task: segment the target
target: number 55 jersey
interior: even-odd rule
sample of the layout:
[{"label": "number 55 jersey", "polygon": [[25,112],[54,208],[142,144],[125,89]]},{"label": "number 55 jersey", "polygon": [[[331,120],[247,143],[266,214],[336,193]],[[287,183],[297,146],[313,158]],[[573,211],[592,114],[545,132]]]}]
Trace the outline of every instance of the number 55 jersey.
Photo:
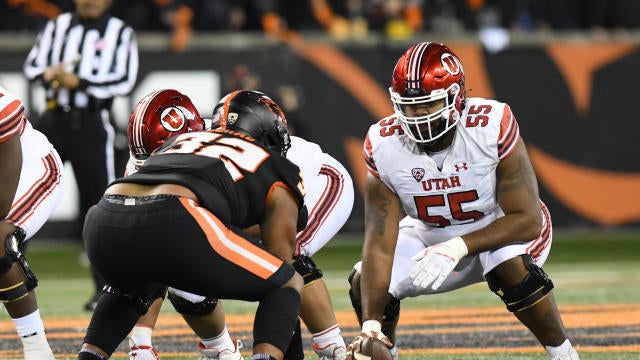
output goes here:
[{"label": "number 55 jersey", "polygon": [[496,101],[479,98],[469,98],[457,125],[452,145],[441,153],[429,156],[410,139],[394,116],[386,117],[370,127],[364,145],[364,154],[369,172],[378,178],[398,195],[406,214],[412,218],[421,220],[413,224],[420,228],[430,244],[441,242],[486,226],[495,219],[504,215],[496,200],[496,168],[501,160],[511,153],[520,139],[518,125],[508,105]]}]

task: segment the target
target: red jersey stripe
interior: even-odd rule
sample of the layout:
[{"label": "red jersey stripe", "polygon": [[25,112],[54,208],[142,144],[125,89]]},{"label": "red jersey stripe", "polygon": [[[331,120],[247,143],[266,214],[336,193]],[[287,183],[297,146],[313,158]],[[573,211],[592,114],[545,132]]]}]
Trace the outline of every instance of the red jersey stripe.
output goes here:
[{"label": "red jersey stripe", "polygon": [[21,134],[26,124],[26,119],[24,116],[24,108],[20,100],[16,99],[0,110],[0,143],[4,142],[16,134]]},{"label": "red jersey stripe", "polygon": [[319,173],[327,177],[327,183],[319,199],[313,209],[310,209],[309,218],[305,229],[298,233],[297,238],[295,255],[300,254],[300,248],[309,243],[315,236],[328,217],[335,208],[344,190],[344,177],[337,169],[324,163]]},{"label": "red jersey stripe", "polygon": [[372,145],[369,138],[368,133],[367,135],[364,142],[363,150],[363,154],[366,166],[367,166],[368,171],[378,178],[380,177],[376,166],[374,161],[372,157]]},{"label": "red jersey stripe", "polygon": [[34,215],[35,211],[38,207],[53,191],[61,183],[62,169],[56,161],[54,155],[51,153],[42,159],[47,170],[45,174],[32,185],[19,199],[14,202],[10,211],[5,220],[16,226],[22,226],[30,218]]},{"label": "red jersey stripe", "polygon": [[519,139],[519,126],[508,105],[506,104],[500,126],[500,132],[498,138],[498,155],[499,159],[502,159],[509,155],[515,148]]},{"label": "red jersey stripe", "polygon": [[532,256],[535,261],[550,244],[552,239],[552,224],[550,214],[545,204],[540,200],[540,205],[542,212],[543,220],[543,224],[542,229],[540,234],[526,250],[527,253],[532,255]]}]

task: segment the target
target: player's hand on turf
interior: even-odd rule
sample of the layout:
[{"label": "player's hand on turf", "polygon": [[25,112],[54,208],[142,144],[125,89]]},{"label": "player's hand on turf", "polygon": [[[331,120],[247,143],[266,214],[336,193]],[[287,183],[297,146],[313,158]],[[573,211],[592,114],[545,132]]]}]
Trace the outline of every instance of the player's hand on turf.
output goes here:
[{"label": "player's hand on turf", "polygon": [[461,237],[456,237],[447,241],[427,248],[414,255],[411,259],[417,262],[412,269],[409,276],[413,281],[413,285],[423,289],[430,286],[434,290],[438,289],[453,270],[458,263],[460,259],[468,254],[468,249],[464,241]]}]

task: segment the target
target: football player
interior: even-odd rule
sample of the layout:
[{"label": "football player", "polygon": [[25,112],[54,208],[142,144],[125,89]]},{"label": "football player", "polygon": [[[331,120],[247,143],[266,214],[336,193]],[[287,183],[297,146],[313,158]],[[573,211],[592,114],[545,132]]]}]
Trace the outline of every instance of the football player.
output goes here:
[{"label": "football player", "polygon": [[[312,348],[321,359],[343,359],[346,355],[346,348],[331,305],[331,301],[320,270],[310,258],[329,241],[340,229],[349,217],[353,205],[354,193],[352,179],[343,165],[326,153],[316,144],[295,136],[291,136],[291,147],[287,152],[287,158],[300,167],[305,183],[305,202],[309,211],[309,219],[304,230],[298,233],[293,265],[305,280],[302,304],[301,316],[313,337]],[[222,304],[216,300],[170,288],[169,299],[201,338],[198,347],[204,358],[239,360],[241,343],[237,340],[232,341],[224,324],[224,313]],[[151,342],[151,336],[160,308],[161,298],[135,326],[130,337],[130,359],[155,359],[159,358]],[[236,121],[232,123],[226,122],[222,126],[229,129],[242,130],[254,136],[260,135],[260,128],[251,123]],[[224,104],[220,103],[216,108],[213,121],[214,127],[220,127],[220,117],[224,112]],[[300,349],[295,350],[290,348],[288,354],[295,358],[303,353],[299,343]],[[259,226],[246,230],[259,237]]]},{"label": "football player", "polygon": [[38,279],[29,266],[23,253],[27,241],[38,231],[51,215],[61,199],[62,193],[63,166],[58,154],[43,134],[34,129],[24,114],[25,110],[22,102],[4,88],[0,87],[0,183],[0,238],[2,242],[0,249],[0,298],[13,322],[23,345],[24,359],[29,360],[55,359],[46,337],[44,326],[39,311],[34,290],[38,283]]},{"label": "football player", "polygon": [[461,61],[446,45],[424,41],[411,47],[398,59],[389,90],[395,113],[371,126],[364,142],[364,154],[368,169],[365,194],[365,239],[361,262],[357,263],[349,278],[352,303],[362,327],[362,333],[349,347],[356,351],[363,336],[378,336],[390,346],[396,342],[395,330],[400,312],[400,302],[403,298],[452,291],[474,283],[486,281],[490,289],[503,300],[507,307],[534,335],[552,359],[579,359],[569,339],[553,297],[553,284],[542,268],[551,248],[552,228],[549,211],[539,198],[536,177],[512,110],[507,104],[493,100],[467,97],[464,72]]},{"label": "football player", "polygon": [[[307,221],[303,186],[299,168],[285,158],[290,142],[283,113],[273,101],[262,93],[254,91],[237,91],[224,96],[225,104],[236,105],[235,120],[240,121],[250,118],[261,126],[262,132],[256,138],[242,132],[223,129],[189,132],[169,138],[147,158],[137,172],[117,180],[110,184],[100,202],[89,211],[85,220],[84,237],[89,259],[109,284],[98,301],[79,354],[79,359],[106,359],[110,356],[152,302],[161,297],[170,286],[217,299],[235,299],[260,302],[254,320],[253,359],[282,359],[296,327],[304,282],[289,261],[294,251],[297,232],[303,229]],[[256,225],[261,226],[261,238],[254,237],[241,230]]]}]

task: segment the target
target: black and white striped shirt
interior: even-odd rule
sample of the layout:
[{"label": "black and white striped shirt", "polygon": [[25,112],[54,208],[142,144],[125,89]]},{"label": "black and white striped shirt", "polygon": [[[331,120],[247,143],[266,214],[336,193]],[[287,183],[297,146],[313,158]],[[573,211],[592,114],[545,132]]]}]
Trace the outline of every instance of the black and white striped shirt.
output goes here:
[{"label": "black and white striped shirt", "polygon": [[114,96],[124,96],[131,92],[135,84],[139,64],[137,44],[134,30],[121,20],[106,14],[97,19],[89,21],[83,20],[75,13],[64,13],[47,23],[46,27],[39,35],[24,64],[24,74],[30,80],[41,80],[43,74],[48,67],[65,62],[66,71],[75,73],[80,79],[80,86],[72,90],[64,88],[54,89],[45,83],[47,103],[53,102],[58,106],[82,109],[96,105],[100,108],[110,108]]}]

